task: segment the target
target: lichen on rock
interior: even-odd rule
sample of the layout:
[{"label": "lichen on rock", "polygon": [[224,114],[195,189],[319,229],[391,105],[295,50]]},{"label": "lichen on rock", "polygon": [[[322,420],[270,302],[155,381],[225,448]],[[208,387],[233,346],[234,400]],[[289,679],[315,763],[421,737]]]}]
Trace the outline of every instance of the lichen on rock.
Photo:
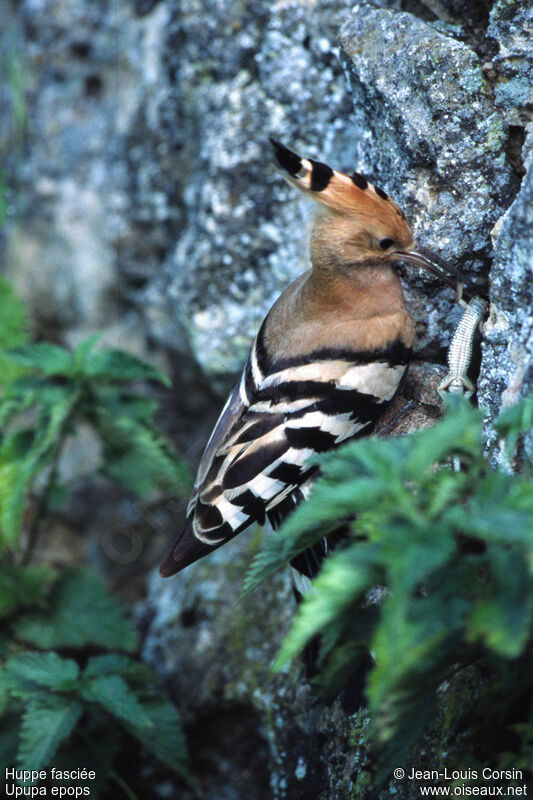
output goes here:
[{"label": "lichen on rock", "polygon": [[[500,224],[495,246],[495,257],[491,272],[491,315],[484,329],[483,355],[479,385],[479,399],[486,412],[488,446],[495,464],[502,463],[506,467],[504,456],[500,449],[496,434],[490,425],[499,413],[530,394],[533,389],[533,209],[533,172],[530,168],[524,179],[520,192]],[[533,431],[525,436],[523,458],[533,465]]]}]

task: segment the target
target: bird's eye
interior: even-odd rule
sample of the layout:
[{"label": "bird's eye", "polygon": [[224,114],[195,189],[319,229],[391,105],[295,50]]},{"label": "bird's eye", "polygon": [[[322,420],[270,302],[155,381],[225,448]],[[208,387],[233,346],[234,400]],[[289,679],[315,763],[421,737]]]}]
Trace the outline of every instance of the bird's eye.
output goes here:
[{"label": "bird's eye", "polygon": [[380,248],[380,249],[385,250],[389,249],[391,246],[395,244],[394,240],[391,238],[384,238],[379,241],[378,244]]}]

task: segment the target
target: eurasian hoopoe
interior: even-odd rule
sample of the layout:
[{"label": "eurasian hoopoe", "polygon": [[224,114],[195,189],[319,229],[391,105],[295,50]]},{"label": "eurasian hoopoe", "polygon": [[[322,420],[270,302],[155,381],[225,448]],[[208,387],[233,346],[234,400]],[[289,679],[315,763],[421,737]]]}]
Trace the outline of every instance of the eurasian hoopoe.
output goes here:
[{"label": "eurasian hoopoe", "polygon": [[[429,251],[415,250],[413,234],[404,214],[386,193],[357,173],[349,176],[317,161],[302,158],[272,139],[279,168],[287,181],[323,206],[315,218],[310,240],[311,269],[296,279],[281,295],[267,315],[257,335],[241,377],[227,401],[201,459],[185,527],[160,566],[161,576],[170,576],[227,542],[254,522],[263,523],[267,516],[275,528],[309,492],[317,469],[307,464],[310,455],[328,450],[352,438],[369,434],[395,395],[405,375],[414,338],[414,324],[404,305],[404,294],[393,262],[410,262],[450,282]],[[319,553],[316,549],[294,565],[312,578],[328,546],[325,541]]]}]

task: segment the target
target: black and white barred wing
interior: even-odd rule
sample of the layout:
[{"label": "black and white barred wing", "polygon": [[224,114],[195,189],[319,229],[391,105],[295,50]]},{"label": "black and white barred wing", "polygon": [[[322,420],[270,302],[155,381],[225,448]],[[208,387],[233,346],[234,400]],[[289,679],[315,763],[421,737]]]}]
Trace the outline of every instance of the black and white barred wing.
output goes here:
[{"label": "black and white barred wing", "polygon": [[252,355],[228,404],[225,423],[223,414],[209,443],[200,468],[196,490],[190,504],[188,525],[166,562],[169,570],[176,571],[224,543],[256,521],[263,523],[267,514],[273,522],[279,521],[304,495],[314,469],[306,463],[312,455],[331,449],[351,438],[368,432],[395,394],[405,372],[405,362],[392,364],[389,358],[369,361],[366,353],[365,364],[354,354],[295,359],[264,376],[254,362]]}]

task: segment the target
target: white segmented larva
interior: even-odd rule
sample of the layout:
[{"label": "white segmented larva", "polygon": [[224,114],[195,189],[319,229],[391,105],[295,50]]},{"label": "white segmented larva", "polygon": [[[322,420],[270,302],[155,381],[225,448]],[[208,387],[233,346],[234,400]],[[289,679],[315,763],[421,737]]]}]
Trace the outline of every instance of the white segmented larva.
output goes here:
[{"label": "white segmented larva", "polygon": [[453,337],[448,353],[449,374],[439,385],[439,392],[447,391],[451,393],[464,393],[468,398],[476,389],[466,375],[470,366],[475,331],[483,318],[485,303],[478,297],[472,299],[466,307],[464,313],[459,322]]}]

